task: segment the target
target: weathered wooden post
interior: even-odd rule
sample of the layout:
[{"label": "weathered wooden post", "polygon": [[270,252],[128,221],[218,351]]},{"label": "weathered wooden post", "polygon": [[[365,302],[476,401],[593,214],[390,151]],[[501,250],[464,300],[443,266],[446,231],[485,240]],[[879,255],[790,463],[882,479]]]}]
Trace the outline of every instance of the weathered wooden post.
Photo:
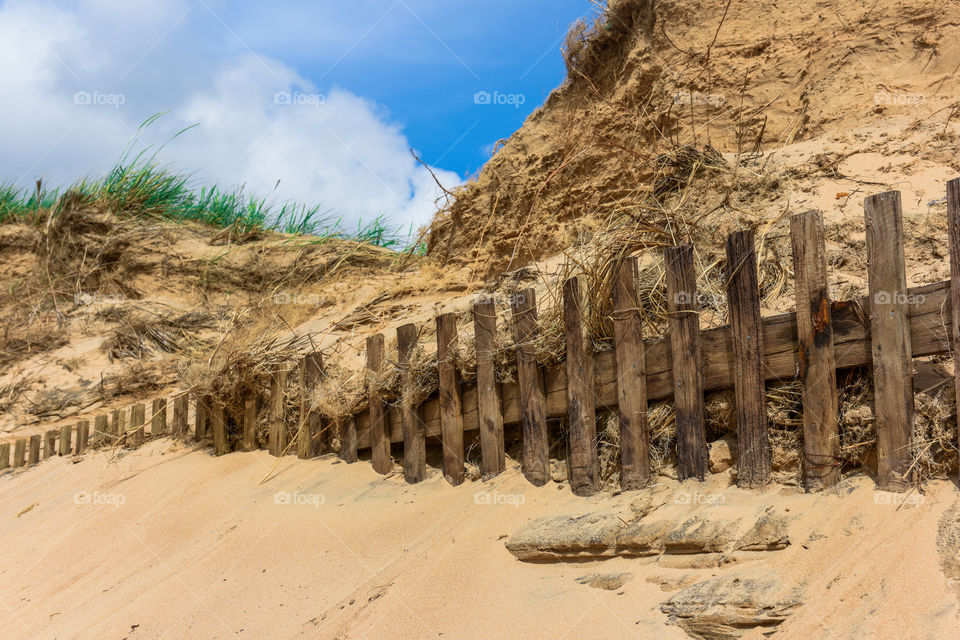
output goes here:
[{"label": "weathered wooden post", "polygon": [[385,357],[385,337],[381,333],[366,338],[366,361],[368,373],[367,385],[369,402],[371,457],[372,466],[377,473],[386,474],[390,472],[393,466],[390,449],[391,442],[389,424],[389,413],[382,397],[379,387],[378,380],[381,375]]},{"label": "weathered wooden post", "polygon": [[0,470],[4,470],[10,468],[10,445],[9,441],[4,443],[0,444]]},{"label": "weathered wooden post", "polygon": [[526,479],[536,486],[542,486],[550,480],[548,438],[546,422],[546,404],[542,371],[537,363],[533,341],[537,333],[537,315],[535,291],[529,288],[511,295],[511,306],[517,367],[518,389],[521,404],[523,449],[522,456],[522,470]]},{"label": "weathered wooden post", "polygon": [[95,417],[94,424],[94,446],[101,446],[105,443],[109,442],[109,435],[108,416],[104,414]]},{"label": "weathered wooden post", "polygon": [[708,456],[705,431],[703,361],[699,320],[698,294],[694,264],[694,247],[690,244],[664,248],[665,274],[668,314],[668,326],[674,385],[674,398],[676,410],[677,442],[680,479],[695,478],[703,480],[707,471]]},{"label": "weathered wooden post", "polygon": [[288,377],[291,365],[285,362],[278,365],[275,371],[271,385],[270,411],[269,416],[269,451],[272,456],[281,456],[287,447],[287,430],[285,420],[285,413],[288,388]]},{"label": "weathered wooden post", "polygon": [[418,483],[426,477],[425,435],[420,406],[415,404],[411,364],[412,356],[418,341],[418,330],[414,324],[407,324],[397,328],[398,348],[398,360],[401,371],[402,396],[401,401],[401,416],[404,446],[404,478],[409,483]]},{"label": "weathered wooden post", "polygon": [[339,454],[340,459],[349,464],[357,462],[358,458],[358,437],[357,426],[355,417],[351,416],[344,419],[340,426],[340,438],[341,444]]},{"label": "weathered wooden post", "polygon": [[174,400],[172,432],[173,436],[177,438],[186,438],[189,431],[188,419],[189,407],[189,395],[186,391],[176,396]]},{"label": "weathered wooden post", "polygon": [[596,490],[598,459],[596,447],[596,396],[594,390],[594,353],[588,325],[589,311],[589,301],[586,289],[586,281],[582,275],[566,279],[563,288],[563,315],[565,334],[569,440],[569,476],[572,492],[576,495],[585,496],[592,495]]},{"label": "weathered wooden post", "polygon": [[55,429],[45,431],[43,458],[48,459],[56,454],[57,435],[58,431]]},{"label": "weathered wooden post", "polygon": [[242,446],[244,451],[253,451],[257,449],[256,439],[256,435],[258,423],[258,397],[245,399],[244,406],[244,420]]},{"label": "weathered wooden post", "polygon": [[34,465],[40,462],[41,436],[38,434],[34,435],[31,435],[29,441],[29,465]]},{"label": "weathered wooden post", "polygon": [[458,338],[455,313],[447,313],[436,316],[438,372],[439,380],[439,400],[443,457],[443,471],[445,479],[453,486],[463,483],[465,470],[464,465],[462,404],[459,379],[453,359]]},{"label": "weathered wooden post", "polygon": [[757,258],[755,247],[755,235],[753,229],[732,233],[727,240],[727,284],[731,338],[736,373],[734,390],[735,394],[739,456],[737,477],[738,487],[755,488],[768,484],[772,470],[765,402],[764,355]]},{"label": "weathered wooden post", "polygon": [[61,427],[60,434],[59,456],[65,456],[72,454],[72,427],[69,425],[65,425]]},{"label": "weathered wooden post", "polygon": [[505,470],[505,453],[500,386],[496,379],[495,362],[497,325],[495,302],[491,299],[475,302],[473,309],[477,374],[478,416],[480,431],[481,453],[481,472],[484,478],[495,476]]},{"label": "weathered wooden post", "polygon": [[310,394],[320,384],[322,372],[322,355],[318,352],[313,352],[302,357],[299,364],[301,387],[299,421],[300,419],[300,428],[298,434],[298,459],[308,459],[314,456],[316,452],[316,442],[319,430],[318,416],[310,409]]},{"label": "weathered wooden post", "polygon": [[214,443],[214,454],[218,456],[230,453],[230,448],[227,430],[226,411],[224,406],[219,400],[214,399],[211,406],[211,427]]},{"label": "weathered wooden post", "polygon": [[152,400],[151,429],[151,436],[160,436],[165,434],[167,422],[167,401],[164,397]]},{"label": "weathered wooden post", "polygon": [[74,451],[75,455],[80,455],[87,449],[89,438],[89,420],[78,421],[77,428],[77,439]]},{"label": "weathered wooden post", "polygon": [[882,490],[901,491],[908,487],[914,424],[914,406],[912,349],[908,308],[911,303],[906,284],[901,201],[899,191],[890,191],[867,197],[864,202],[866,222],[870,314],[874,385],[879,486]]},{"label": "weathered wooden post", "polygon": [[[951,283],[950,292],[952,319],[952,340],[955,381],[955,393],[958,415],[960,417],[960,177],[947,182],[947,219],[951,266]],[[960,450],[960,429],[958,429],[958,450]]]},{"label": "weathered wooden post", "polygon": [[20,438],[15,441],[14,450],[14,457],[13,464],[14,468],[20,468],[25,466],[25,460],[27,441],[25,438]]},{"label": "weathered wooden post", "polygon": [[808,490],[820,490],[834,485],[840,480],[840,439],[838,419],[838,403],[830,293],[828,285],[824,228],[821,215],[815,211],[808,211],[791,217],[791,232],[796,294],[796,313],[799,345],[800,375],[803,385],[803,466],[804,481]]},{"label": "weathered wooden post", "polygon": [[145,429],[146,417],[144,404],[136,404],[130,410],[130,424],[129,435],[126,440],[131,447],[137,447],[143,444],[145,436]]},{"label": "weathered wooden post", "polygon": [[207,395],[203,395],[196,398],[195,424],[194,435],[195,442],[201,442],[206,438],[209,428],[211,404],[211,396]]},{"label": "weathered wooden post", "polygon": [[614,338],[617,369],[618,412],[620,433],[621,459],[621,488],[625,491],[641,489],[648,484],[650,478],[648,409],[645,367],[645,354],[643,341],[638,288],[638,267],[636,258],[626,258],[614,266],[617,274],[613,292],[614,312],[613,316]]},{"label": "weathered wooden post", "polygon": [[126,426],[125,422],[126,412],[124,409],[117,409],[112,412],[110,430],[112,437],[111,441],[115,444],[119,443],[126,433]]}]

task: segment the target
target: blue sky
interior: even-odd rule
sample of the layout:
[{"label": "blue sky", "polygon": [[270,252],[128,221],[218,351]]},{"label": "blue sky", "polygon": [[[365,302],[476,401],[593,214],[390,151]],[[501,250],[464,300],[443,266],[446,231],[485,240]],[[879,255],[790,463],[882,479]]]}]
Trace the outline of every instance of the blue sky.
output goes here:
[{"label": "blue sky", "polygon": [[590,0],[489,0],[479,1],[397,0],[230,2],[223,0],[156,0],[147,4],[125,0],[6,0],[0,4],[0,114],[0,134],[6,145],[0,159],[0,181],[30,185],[37,177],[57,185],[106,171],[146,116],[165,110],[168,114],[142,138],[140,145],[158,145],[183,126],[198,125],[163,148],[162,160],[206,183],[237,187],[276,200],[317,201],[344,219],[345,227],[383,213],[395,223],[415,226],[428,222],[439,194],[429,175],[409,156],[408,147],[416,149],[448,187],[479,171],[496,141],[511,134],[565,77],[560,49],[565,32],[578,17],[595,15]]}]

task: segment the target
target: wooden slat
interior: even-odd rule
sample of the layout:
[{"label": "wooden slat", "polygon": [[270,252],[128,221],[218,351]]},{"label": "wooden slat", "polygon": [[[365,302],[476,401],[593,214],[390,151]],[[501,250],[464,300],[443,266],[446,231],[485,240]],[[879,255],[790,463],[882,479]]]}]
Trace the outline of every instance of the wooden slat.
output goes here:
[{"label": "wooden slat", "polygon": [[536,486],[543,486],[550,478],[548,436],[546,422],[547,413],[544,386],[543,373],[536,360],[533,343],[537,330],[537,314],[535,293],[532,287],[511,295],[511,305],[517,366],[518,392],[520,406],[523,444],[522,461],[522,471],[527,480]]},{"label": "wooden slat", "polygon": [[90,424],[88,420],[78,421],[77,428],[77,440],[74,449],[74,455],[81,455],[87,448],[89,440],[89,428]]},{"label": "wooden slat", "polygon": [[299,363],[301,386],[298,439],[297,446],[299,459],[310,459],[316,454],[317,440],[319,433],[319,416],[310,409],[310,396],[320,383],[322,371],[322,355],[318,352],[312,352],[302,357]]},{"label": "wooden slat", "polygon": [[243,430],[242,447],[244,451],[253,451],[257,449],[256,439],[256,435],[258,424],[258,397],[245,399],[244,408],[244,423]]},{"label": "wooden slat", "polygon": [[4,470],[10,468],[10,445],[9,441],[4,443],[0,444],[0,470]]},{"label": "wooden slat", "polygon": [[230,453],[230,448],[227,430],[227,420],[225,408],[219,401],[213,400],[211,408],[211,416],[210,425],[212,432],[214,443],[214,455],[218,456]]},{"label": "wooden slat", "polygon": [[59,445],[59,450],[58,452],[60,456],[68,456],[72,451],[72,425],[63,425],[60,430]]},{"label": "wooden slat", "polygon": [[340,443],[339,458],[349,464],[357,462],[358,458],[357,435],[357,430],[356,419],[353,417],[349,417],[341,424],[340,431]]},{"label": "wooden slat", "polygon": [[288,389],[288,376],[291,367],[289,363],[281,363],[275,370],[271,384],[271,391],[269,421],[269,453],[274,456],[282,456],[287,445],[287,432],[285,420],[285,408]]},{"label": "wooden slat", "polygon": [[124,435],[126,431],[126,414],[125,410],[120,409],[116,409],[111,413],[110,428],[111,440],[115,443],[119,441]]},{"label": "wooden slat", "polygon": [[130,425],[127,431],[126,442],[133,447],[137,447],[143,444],[145,436],[145,428],[146,421],[145,404],[139,403],[132,406],[130,410]]},{"label": "wooden slat", "polygon": [[366,362],[368,373],[368,382],[367,386],[369,402],[371,462],[376,473],[385,474],[390,472],[393,466],[390,449],[389,420],[389,414],[379,389],[378,381],[382,375],[385,357],[385,337],[381,334],[376,334],[367,338],[366,343]]},{"label": "wooden slat", "polygon": [[505,470],[505,452],[500,390],[500,385],[497,381],[494,361],[496,350],[497,321],[495,302],[491,299],[476,302],[473,307],[477,377],[477,403],[481,450],[481,473],[484,478],[493,477]]},{"label": "wooden slat", "polygon": [[650,477],[648,410],[644,350],[638,283],[638,266],[636,258],[626,258],[617,266],[617,278],[614,285],[613,300],[614,306],[613,321],[617,379],[616,383],[621,453],[621,488],[625,491],[641,489],[648,484]]},{"label": "wooden slat", "polygon": [[668,316],[668,326],[674,385],[674,400],[676,411],[677,445],[679,466],[678,471],[680,480],[691,478],[703,480],[707,471],[708,458],[705,431],[703,362],[699,321],[698,293],[694,265],[694,250],[692,244],[664,248],[665,275]]},{"label": "wooden slat", "polygon": [[410,371],[410,361],[418,341],[418,330],[414,324],[407,324],[397,328],[398,348],[398,360],[401,372],[400,378],[402,391],[401,410],[401,419],[404,447],[404,478],[409,483],[416,483],[422,481],[426,475],[424,426],[420,407],[414,405],[412,375]]},{"label": "wooden slat", "polygon": [[838,400],[831,311],[823,221],[819,212],[809,211],[791,217],[791,231],[795,284],[800,367],[799,374],[803,382],[803,472],[805,485],[808,490],[815,491],[831,487],[840,480],[840,439],[838,419]]},{"label": "wooden slat", "polygon": [[175,397],[174,401],[173,414],[172,433],[174,437],[181,438],[187,437],[189,430],[188,420],[189,406],[189,394],[185,392]]},{"label": "wooden slat", "polygon": [[[914,357],[951,353],[951,314],[949,297],[950,281],[908,289],[916,304],[908,308]],[[871,361],[869,318],[870,306],[868,297],[864,296],[853,300],[835,302],[831,305],[834,330],[835,357],[838,369],[869,366]],[[784,381],[795,379],[799,366],[797,346],[798,342],[795,311],[764,318],[765,380]],[[732,388],[735,375],[729,327],[724,326],[701,332],[704,380],[705,392]],[[669,338],[645,339],[648,400],[672,398],[674,388]],[[616,359],[613,350],[595,354],[597,408],[616,409],[618,400]],[[565,418],[567,411],[565,367],[545,368],[544,375],[547,418]],[[522,414],[516,382],[502,384],[502,413],[505,426],[520,424]],[[479,429],[476,385],[462,385],[465,432]],[[424,402],[423,412],[427,436],[440,436],[439,412],[436,397]],[[359,415],[358,424],[360,448],[369,448],[369,418],[365,410]],[[399,408],[391,408],[391,442],[402,442]]]},{"label": "wooden slat", "polygon": [[[955,395],[957,407],[957,415],[960,416],[960,177],[947,182],[947,219],[951,266],[951,276],[952,346],[955,377]],[[960,451],[960,429],[958,429],[958,451]]]},{"label": "wooden slat", "polygon": [[30,435],[29,444],[29,449],[28,464],[33,465],[39,463],[41,450],[41,438],[40,434]]},{"label": "wooden slat", "polygon": [[589,300],[584,276],[576,276],[565,280],[563,288],[563,315],[565,332],[569,439],[569,478],[572,492],[576,495],[585,496],[592,495],[596,490],[596,479],[598,465],[596,443],[596,404],[594,396],[594,364],[592,340],[589,331]]},{"label": "wooden slat", "polygon": [[166,434],[167,418],[167,401],[164,397],[152,400],[151,429],[151,436],[159,436]]},{"label": "wooden slat", "polygon": [[734,382],[738,445],[737,482],[739,487],[756,488],[768,484],[771,473],[771,456],[766,416],[763,337],[754,230],[746,230],[731,234],[727,240],[727,288],[734,361],[737,372]]},{"label": "wooden slat", "polygon": [[872,305],[870,314],[877,439],[878,483],[883,490],[905,490],[909,484],[910,450],[914,424],[914,396],[912,378],[912,349],[908,314],[909,298],[907,294],[900,193],[896,190],[870,196],[865,199],[869,292]]},{"label": "wooden slat", "polygon": [[45,431],[43,458],[48,459],[57,453],[57,439],[58,431],[55,429]]},{"label": "wooden slat", "polygon": [[110,442],[108,420],[108,415],[99,415],[95,417],[94,424],[94,446],[101,446]]},{"label": "wooden slat", "polygon": [[458,338],[456,315],[452,313],[447,313],[436,316],[436,327],[438,350],[439,403],[441,422],[441,435],[444,478],[455,487],[463,482],[465,473],[464,462],[463,427],[460,383],[454,360]]},{"label": "wooden slat", "polygon": [[25,461],[27,442],[26,438],[21,438],[15,441],[14,449],[13,464],[13,468],[20,468],[25,466]]},{"label": "wooden slat", "polygon": [[205,395],[196,398],[194,440],[199,443],[206,438],[209,425],[209,418],[211,399],[209,395]]}]

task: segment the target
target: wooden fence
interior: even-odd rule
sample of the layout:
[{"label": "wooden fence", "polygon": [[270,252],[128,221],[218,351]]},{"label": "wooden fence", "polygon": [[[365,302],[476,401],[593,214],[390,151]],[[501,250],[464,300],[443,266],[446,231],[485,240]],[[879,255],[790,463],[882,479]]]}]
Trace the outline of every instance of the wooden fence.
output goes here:
[{"label": "wooden fence", "polygon": [[[548,419],[567,419],[569,480],[576,495],[588,495],[597,490],[596,410],[618,410],[623,489],[642,488],[650,479],[647,401],[672,397],[676,407],[678,473],[681,479],[702,478],[708,473],[703,394],[720,389],[734,389],[738,450],[737,477],[740,487],[760,487],[771,479],[771,456],[765,407],[765,382],[801,379],[803,391],[803,473],[806,486],[814,490],[832,486],[841,478],[836,369],[872,366],[876,401],[878,484],[884,490],[903,490],[908,486],[914,419],[912,358],[953,352],[956,371],[960,365],[960,178],[947,183],[951,281],[910,288],[906,284],[901,201],[896,190],[865,199],[869,296],[834,302],[829,295],[823,221],[818,212],[799,213],[790,219],[797,311],[761,318],[754,231],[731,233],[726,242],[729,325],[700,330],[692,247],[688,245],[664,249],[669,334],[645,340],[642,335],[636,259],[619,261],[613,296],[614,350],[594,353],[585,322],[588,296],[581,276],[563,283],[563,305],[566,357],[564,365],[545,369],[537,364],[531,345],[537,331],[537,307],[533,288],[511,296],[510,321],[516,345],[517,382],[498,384],[493,355],[498,320],[492,299],[477,301],[472,308],[476,348],[476,382],[463,383],[449,353],[458,339],[454,314],[436,316],[439,391],[417,406],[408,365],[420,334],[414,324],[396,329],[402,391],[399,402],[388,405],[377,389],[370,387],[368,409],[336,425],[342,460],[356,462],[359,450],[369,450],[373,469],[384,475],[392,470],[391,444],[401,443],[404,478],[419,483],[426,475],[426,437],[441,439],[443,476],[454,486],[464,481],[464,433],[479,430],[482,474],[488,478],[504,470],[504,427],[521,425],[523,474],[536,486],[550,479]],[[145,406],[95,418],[92,443],[86,421],[60,431],[45,433],[43,455],[78,453],[91,444],[139,444],[146,434]],[[180,393],[173,401],[173,421],[168,425],[166,399],[153,401],[150,435],[187,435],[189,402],[195,402],[194,438],[199,442],[211,435],[217,456],[231,451],[227,415],[214,399]],[[299,376],[304,389],[314,388],[323,373],[321,354],[312,353],[275,371],[267,412],[270,452],[278,457],[292,448],[284,416],[291,373]],[[313,457],[322,425],[303,399],[296,451],[300,458]],[[242,431],[239,449],[255,449],[259,406],[252,398],[234,421]],[[13,467],[39,461],[40,435],[15,441]],[[378,373],[386,361],[385,336],[377,333],[366,341],[367,368]],[[10,443],[0,445],[0,470],[10,465]]]}]

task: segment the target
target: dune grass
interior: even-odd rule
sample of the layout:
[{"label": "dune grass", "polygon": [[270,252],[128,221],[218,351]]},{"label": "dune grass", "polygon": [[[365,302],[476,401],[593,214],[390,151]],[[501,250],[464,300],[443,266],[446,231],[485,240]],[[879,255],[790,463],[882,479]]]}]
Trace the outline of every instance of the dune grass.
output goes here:
[{"label": "dune grass", "polygon": [[[133,142],[107,175],[99,180],[82,180],[65,189],[48,189],[39,180],[35,189],[19,187],[11,183],[0,183],[0,223],[40,221],[51,211],[55,213],[63,195],[71,191],[81,202],[100,207],[120,217],[158,217],[178,221],[192,221],[218,228],[233,228],[242,233],[269,230],[305,236],[318,241],[333,239],[354,240],[396,250],[404,250],[413,230],[405,234],[403,228],[387,224],[385,214],[379,214],[367,223],[359,222],[356,231],[342,228],[342,218],[318,205],[285,202],[278,205],[244,193],[243,187],[228,192],[216,186],[194,187],[191,179],[157,163],[159,149],[148,155],[149,147],[132,156]],[[141,133],[162,114],[146,120],[139,128],[134,144]],[[174,138],[185,132],[189,128],[175,134]]]}]

